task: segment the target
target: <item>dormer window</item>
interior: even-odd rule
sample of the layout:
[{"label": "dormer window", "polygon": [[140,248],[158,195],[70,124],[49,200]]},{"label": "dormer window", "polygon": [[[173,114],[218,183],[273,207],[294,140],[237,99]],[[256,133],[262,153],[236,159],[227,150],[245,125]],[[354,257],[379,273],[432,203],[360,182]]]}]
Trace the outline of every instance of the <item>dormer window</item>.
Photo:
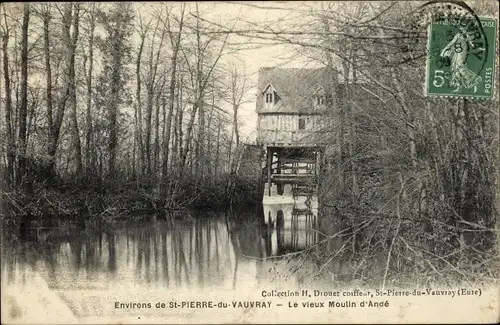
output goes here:
[{"label": "dormer window", "polygon": [[275,88],[270,84],[269,83],[265,89],[263,89],[262,94],[264,98],[265,106],[268,109],[272,109],[274,106],[279,100],[280,99],[278,94]]},{"label": "dormer window", "polygon": [[325,92],[323,87],[321,85],[313,94],[312,99],[313,97],[313,105],[318,108],[325,105],[327,101]]}]

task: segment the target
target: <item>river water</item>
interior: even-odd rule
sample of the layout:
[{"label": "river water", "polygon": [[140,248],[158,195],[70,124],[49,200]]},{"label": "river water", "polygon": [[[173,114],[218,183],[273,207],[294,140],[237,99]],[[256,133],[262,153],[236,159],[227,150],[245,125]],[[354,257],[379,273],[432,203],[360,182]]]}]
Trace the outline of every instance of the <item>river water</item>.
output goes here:
[{"label": "river water", "polygon": [[[314,265],[299,255],[289,254],[303,249],[314,243],[317,238],[311,223],[297,223],[292,227],[281,225],[278,230],[262,226],[262,220],[253,213],[242,214],[235,218],[223,213],[206,215],[187,215],[181,220],[156,220],[146,223],[132,223],[101,232],[86,230],[52,229],[38,230],[39,240],[3,240],[1,252],[2,262],[1,278],[3,287],[9,288],[11,297],[28,297],[34,287],[47,289],[55,295],[54,302],[46,303],[45,309],[56,308],[59,302],[69,307],[68,313],[79,319],[100,319],[118,314],[132,316],[139,315],[146,316],[149,311],[133,309],[116,309],[115,302],[148,302],[167,301],[171,299],[191,299],[196,296],[236,296],[243,293],[249,299],[261,299],[266,295],[272,295],[274,290],[298,290],[304,286],[310,286],[313,280]],[[16,308],[22,310],[22,302],[16,301]],[[11,310],[11,317],[20,316]],[[276,257],[288,254],[286,259]]]}]

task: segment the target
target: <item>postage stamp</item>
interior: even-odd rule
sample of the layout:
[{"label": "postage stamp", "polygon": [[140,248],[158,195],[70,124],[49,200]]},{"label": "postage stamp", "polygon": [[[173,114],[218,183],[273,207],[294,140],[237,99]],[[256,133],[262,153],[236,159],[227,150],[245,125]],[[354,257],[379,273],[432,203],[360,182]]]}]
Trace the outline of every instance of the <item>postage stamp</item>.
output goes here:
[{"label": "postage stamp", "polygon": [[436,19],[429,25],[428,44],[426,90],[428,96],[442,96],[465,97],[488,99],[494,97],[494,78],[496,55],[497,21],[490,17],[478,17],[480,23],[473,17],[458,19],[450,17]]}]

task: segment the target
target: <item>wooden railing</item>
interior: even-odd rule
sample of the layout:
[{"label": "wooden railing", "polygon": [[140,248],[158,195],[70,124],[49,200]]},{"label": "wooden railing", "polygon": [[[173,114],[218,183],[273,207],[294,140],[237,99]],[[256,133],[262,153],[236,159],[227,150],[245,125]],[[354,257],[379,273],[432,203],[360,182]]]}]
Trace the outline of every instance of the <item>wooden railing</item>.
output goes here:
[{"label": "wooden railing", "polygon": [[324,140],[320,132],[313,130],[297,130],[293,131],[270,129],[259,129],[257,138],[257,142],[263,144],[286,145],[312,145],[323,144]]}]

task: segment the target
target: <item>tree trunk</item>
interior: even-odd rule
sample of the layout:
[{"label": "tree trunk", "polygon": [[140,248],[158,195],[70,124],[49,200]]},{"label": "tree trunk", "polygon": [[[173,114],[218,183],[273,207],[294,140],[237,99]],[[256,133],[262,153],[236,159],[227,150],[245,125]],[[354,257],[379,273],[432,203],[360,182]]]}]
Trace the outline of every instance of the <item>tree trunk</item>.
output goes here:
[{"label": "tree trunk", "polygon": [[[165,198],[168,194],[169,185],[168,178],[168,172],[169,156],[170,148],[171,128],[172,124],[173,108],[174,108],[173,103],[169,102],[169,107],[167,115],[166,128],[165,132],[164,145],[164,153],[162,169],[163,187],[163,194]],[[163,96],[163,103],[165,109],[166,107],[166,100]]]},{"label": "tree trunk", "polygon": [[192,139],[191,135],[193,130],[195,117],[196,117],[196,113],[198,108],[198,101],[196,101],[193,105],[190,116],[186,132],[184,147],[181,155],[180,168],[180,172],[181,180],[184,175],[187,157],[190,150],[190,143]]},{"label": "tree trunk", "polygon": [[158,175],[158,169],[159,155],[160,147],[159,140],[160,142],[159,135],[159,126],[160,108],[161,104],[160,99],[162,91],[162,89],[160,89],[160,90],[156,97],[155,110],[155,120],[154,118],[155,135],[153,153],[153,174],[156,178]]},{"label": "tree trunk", "polygon": [[[336,74],[334,68],[333,55],[325,49],[325,53],[327,60],[327,68],[326,70],[329,75],[328,81],[328,86],[325,90],[326,94],[327,107],[333,116],[336,141],[335,146],[336,151],[335,160],[335,164],[336,172],[340,188],[343,188],[344,184],[344,176],[342,168],[343,163],[344,131],[344,111],[343,113],[342,91],[338,95],[334,93],[337,86]],[[322,16],[323,27],[326,35],[330,35],[331,32],[327,16]],[[327,41],[333,45],[333,40],[327,36]],[[335,100],[336,98],[340,98],[340,100]]]},{"label": "tree trunk", "polygon": [[[229,154],[233,157],[229,159],[230,163],[230,171],[232,174],[235,173],[237,164],[237,156],[239,148],[239,144],[240,140],[239,137],[238,120],[238,113],[239,105],[235,104],[233,104],[233,125],[232,127],[234,135],[235,141],[234,154],[233,156],[231,152],[231,147],[233,146],[230,146],[230,150]],[[232,142],[233,134],[231,137],[231,144]]]},{"label": "tree trunk", "polygon": [[[50,181],[54,175],[55,171],[55,157],[57,150],[60,131],[65,111],[66,103],[69,97],[69,83],[67,83],[64,92],[60,101],[58,104],[56,115],[54,117],[54,105],[52,91],[52,71],[50,55],[50,30],[49,26],[50,20],[50,14],[47,9],[43,20],[44,30],[44,50],[45,54],[46,86],[47,108],[48,130],[48,139],[47,152],[49,159],[46,173],[49,180]],[[66,34],[65,30],[63,30],[63,34]]]},{"label": "tree trunk", "polygon": [[178,171],[180,174],[181,167],[181,163],[182,155],[184,148],[182,147],[186,144],[184,144],[184,131],[183,127],[184,113],[184,108],[182,105],[183,92],[182,90],[183,85],[183,81],[181,78],[179,85],[179,95],[180,99],[178,102],[179,107],[178,128],[178,159],[176,163],[177,163]]},{"label": "tree trunk", "polygon": [[145,147],[146,169],[147,174],[150,175],[151,173],[151,135],[152,117],[153,95],[153,91],[150,85],[147,92],[146,115],[146,128]]},{"label": "tree trunk", "polygon": [[229,141],[227,156],[228,158],[228,163],[230,167],[232,164],[233,154],[232,156],[233,150],[233,140],[235,131],[234,130],[235,127],[234,122],[231,127],[231,131]]},{"label": "tree trunk", "polygon": [[[6,33],[2,36],[3,63],[3,67],[5,88],[5,121],[6,125],[7,147],[7,165],[6,178],[8,182],[12,182],[14,179],[14,164],[15,160],[14,143],[12,125],[12,109],[11,86],[11,81],[9,73],[9,60],[8,53],[9,31],[7,23],[5,27],[7,29]],[[4,10],[4,19],[6,14]]]},{"label": "tree trunk", "polygon": [[[81,143],[79,133],[77,117],[77,103],[76,92],[75,69],[75,55],[78,38],[79,28],[79,4],[75,4],[67,3],[65,8],[64,21],[64,30],[63,37],[65,38],[66,50],[66,56],[67,80],[69,92],[70,122],[70,130],[75,154],[74,159],[75,161],[76,175],[81,176],[83,172],[82,164]],[[71,29],[73,26],[73,34],[71,34]]]},{"label": "tree trunk", "polygon": [[[156,31],[158,27],[160,21],[158,20],[155,30],[153,34],[153,41],[151,45],[151,50],[149,60],[149,78],[147,84],[147,91],[146,134],[146,161],[148,174],[150,174],[152,165],[151,156],[151,148],[152,126],[152,118],[154,102],[155,96],[154,95],[155,85],[159,61],[159,58],[163,43],[166,31],[164,27],[160,39],[160,43],[155,55],[154,53],[154,41],[156,37]],[[153,166],[155,163],[155,154],[153,151]]]},{"label": "tree trunk", "polygon": [[233,123],[234,123],[235,141],[236,146],[238,149],[240,142],[239,130],[238,123],[238,113],[239,105],[234,105],[233,109],[234,113],[234,118]]},{"label": "tree trunk", "polygon": [[[32,99],[29,111],[28,118],[27,129],[26,140],[27,146],[28,146],[30,142],[30,138],[32,131],[36,133],[37,125],[37,117],[36,110],[38,103],[37,97],[31,90]],[[32,144],[32,150],[34,150],[34,144]]]},{"label": "tree trunk", "polygon": [[122,23],[120,22],[116,28],[115,35],[116,40],[113,44],[112,58],[111,95],[109,106],[109,142],[108,146],[109,154],[108,168],[110,177],[115,177],[116,151],[118,143],[117,130],[118,125],[117,120],[121,80],[121,61],[122,37],[121,33]]},{"label": "tree trunk", "polygon": [[206,150],[208,157],[206,162],[207,166],[207,175],[209,178],[211,184],[213,180],[213,167],[212,169],[213,160],[212,145],[213,147],[212,141],[213,143],[212,134],[212,126],[214,111],[215,100],[215,96],[213,93],[209,116],[207,123],[207,150]]},{"label": "tree trunk", "polygon": [[178,93],[176,96],[176,107],[175,114],[173,118],[173,128],[174,126],[173,133],[172,153],[171,162],[171,169],[169,170],[176,170],[178,158],[179,135],[179,130],[178,123],[180,106],[179,104]]},{"label": "tree trunk", "polygon": [[145,32],[141,36],[141,40],[137,56],[136,65],[136,103],[135,107],[136,129],[136,140],[138,145],[139,157],[139,169],[141,174],[144,174],[145,170],[145,158],[142,135],[143,136],[142,122],[143,123],[142,113],[141,92],[141,79],[140,70],[141,66],[142,54],[144,46],[145,38]]},{"label": "tree trunk", "polygon": [[179,88],[178,86],[176,91],[175,98],[175,103],[176,107],[175,114],[173,118],[173,137],[174,135],[173,142],[172,155],[171,162],[172,160],[171,166],[172,166],[171,170],[177,171],[178,166],[179,150],[179,125],[178,121],[179,121],[181,107],[180,98],[180,93]]},{"label": "tree trunk", "polygon": [[[163,147],[164,142],[163,142],[166,137],[166,126],[167,114],[166,110],[167,110],[164,91],[162,91],[161,98],[161,105],[162,123],[161,130],[162,128],[161,140],[162,138],[160,154],[159,170],[160,174],[158,178],[161,184],[162,167],[162,164],[164,156]],[[170,164],[169,173],[171,170],[171,161]]]},{"label": "tree trunk", "polygon": [[220,167],[219,169],[220,164],[220,139],[221,127],[222,127],[220,118],[219,118],[217,130],[216,150],[215,166],[215,170],[214,172],[217,178]]},{"label": "tree trunk", "polygon": [[182,94],[183,81],[181,76],[179,76],[177,84],[176,97],[176,115],[174,121],[174,133],[175,137],[174,140],[173,157],[172,157],[174,164],[176,173],[179,172],[180,163],[179,163],[182,151],[182,139],[183,133],[182,127],[183,111],[182,100],[183,92]]},{"label": "tree trunk", "polygon": [[[91,110],[92,106],[92,86],[94,55],[93,49],[94,49],[95,18],[94,13],[96,12],[92,11],[90,24],[89,49],[89,65],[88,72],[86,75],[87,98],[86,109],[86,142],[85,157],[85,165],[88,173],[92,170],[94,166],[92,166],[91,161],[92,154],[91,153],[93,140],[92,137],[93,131]],[[95,6],[95,4],[91,4],[91,6]]]},{"label": "tree trunk", "polygon": [[[168,31],[170,36],[171,43],[173,50],[171,62],[170,80],[169,89],[169,96],[168,98],[169,102],[167,122],[167,130],[165,131],[166,137],[164,140],[164,156],[162,168],[162,184],[161,193],[164,199],[166,199],[169,190],[168,175],[168,169],[169,149],[171,132],[172,116],[174,108],[175,99],[175,91],[177,83],[176,77],[177,75],[177,65],[178,55],[180,48],[181,36],[183,27],[184,11],[184,7],[182,7],[181,18],[179,24],[179,31],[176,39],[173,37],[173,33],[170,29],[170,22]],[[182,129],[182,116],[179,122],[179,128]],[[177,102],[179,106],[179,100]]]},{"label": "tree trunk", "polygon": [[[346,91],[345,92],[346,104],[345,108],[345,112],[347,116],[347,128],[348,148],[351,171],[352,188],[351,189],[352,197],[354,204],[357,204],[357,200],[359,196],[359,191],[357,181],[357,175],[355,157],[354,147],[355,141],[355,115],[354,111],[353,106],[351,102],[352,95],[349,88],[349,79],[350,71],[349,66],[348,68],[349,63],[345,63],[347,69],[345,70],[346,74],[344,81]],[[355,72],[356,69],[354,65],[352,66],[353,82],[353,87],[356,87]],[[355,62],[355,56],[351,54],[351,58],[352,62]]]},{"label": "tree trunk", "polygon": [[23,184],[26,168],[26,139],[27,109],[27,105],[28,69],[28,32],[30,16],[30,8],[29,4],[25,4],[24,9],[22,25],[22,37],[21,60],[21,104],[19,110],[19,134],[18,141],[19,145],[18,168],[17,184]]},{"label": "tree trunk", "polygon": [[195,157],[196,163],[196,168],[195,172],[201,181],[204,179],[205,154],[205,107],[203,99],[200,103],[198,110],[198,139],[196,143]]}]

